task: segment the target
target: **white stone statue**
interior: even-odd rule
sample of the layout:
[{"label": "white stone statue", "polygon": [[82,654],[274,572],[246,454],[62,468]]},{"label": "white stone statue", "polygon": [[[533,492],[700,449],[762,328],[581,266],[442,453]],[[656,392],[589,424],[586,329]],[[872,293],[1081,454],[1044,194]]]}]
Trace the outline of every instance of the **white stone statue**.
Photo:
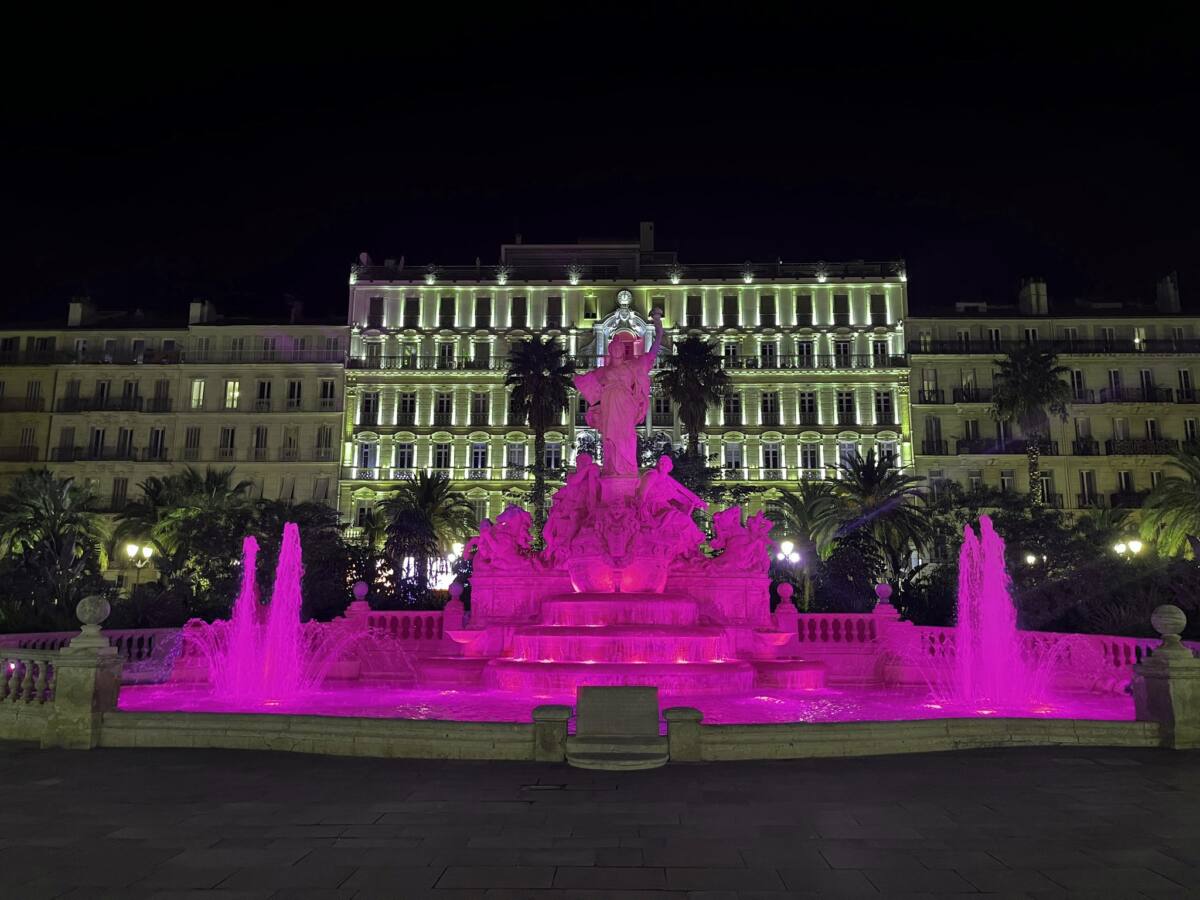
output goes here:
[{"label": "white stone statue", "polygon": [[643,473],[635,496],[644,518],[676,538],[677,554],[685,556],[698,551],[700,545],[705,539],[705,535],[691,517],[695,509],[707,509],[707,503],[671,476],[673,462],[669,456],[662,455],[655,467]]},{"label": "white stone statue", "polygon": [[720,555],[708,560],[707,568],[713,574],[766,575],[770,565],[770,539],[769,534],[773,524],[761,511],[748,518],[744,526],[741,522],[741,507],[731,507],[714,515],[713,520],[716,536],[710,542],[711,549],[723,551]]},{"label": "white stone statue", "polygon": [[651,384],[650,373],[662,343],[661,311],[656,309],[652,314],[656,336],[650,350],[640,356],[634,356],[629,343],[615,339],[609,343],[606,363],[595,371],[574,376],[574,383],[589,405],[586,415],[587,423],[601,432],[605,475],[634,475],[638,474],[637,429],[644,421],[648,408]]},{"label": "white stone statue", "polygon": [[563,486],[554,494],[552,507],[543,532],[546,556],[552,560],[565,561],[569,556],[570,543],[583,523],[600,503],[600,470],[589,453],[579,453],[576,458],[576,470],[567,477]]},{"label": "white stone statue", "polygon": [[485,518],[480,524],[480,533],[466,542],[462,555],[473,560],[475,571],[500,570],[532,570],[538,568],[539,562],[532,553],[530,531],[532,524],[532,515],[519,507],[511,505],[496,517],[495,523]]}]

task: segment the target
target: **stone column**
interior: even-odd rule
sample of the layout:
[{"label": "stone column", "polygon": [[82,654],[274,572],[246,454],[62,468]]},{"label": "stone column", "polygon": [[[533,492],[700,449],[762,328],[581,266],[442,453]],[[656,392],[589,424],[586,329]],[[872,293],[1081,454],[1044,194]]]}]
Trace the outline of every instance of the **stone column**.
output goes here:
[{"label": "stone column", "polygon": [[98,745],[103,713],[116,710],[123,660],[98,627],[109,615],[110,605],[100,596],[87,596],[76,606],[76,613],[83,626],[80,635],[72,640],[60,653],[55,665],[55,695],[42,743],[42,747],[59,747],[71,749],[91,749]]},{"label": "stone column", "polygon": [[1200,747],[1200,661],[1181,643],[1180,636],[1187,622],[1185,612],[1173,605],[1161,605],[1154,610],[1150,621],[1163,640],[1150,656],[1134,667],[1132,689],[1137,720],[1156,722],[1160,725],[1163,745],[1175,749],[1190,749]]},{"label": "stone column", "polygon": [[534,726],[534,761],[563,762],[566,757],[566,746],[568,723],[572,710],[571,706],[561,705],[541,705],[533,708],[532,715]]},{"label": "stone column", "polygon": [[701,732],[700,728],[703,716],[699,709],[688,707],[672,707],[664,710],[663,715],[668,725],[669,759],[674,762],[697,762],[702,760],[701,745]]}]

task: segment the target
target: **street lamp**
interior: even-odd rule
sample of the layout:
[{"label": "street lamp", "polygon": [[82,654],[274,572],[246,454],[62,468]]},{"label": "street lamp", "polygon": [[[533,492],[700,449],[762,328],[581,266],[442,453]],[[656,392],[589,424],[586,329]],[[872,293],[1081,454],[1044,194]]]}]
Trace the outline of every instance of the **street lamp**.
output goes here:
[{"label": "street lamp", "polygon": [[1123,558],[1128,558],[1133,557],[1140,553],[1144,545],[1140,540],[1134,539],[1118,541],[1113,548],[1116,553]]},{"label": "street lamp", "polygon": [[[1039,563],[1039,557],[1031,552],[1026,554],[1024,558],[1027,565],[1034,566]],[[1040,558],[1040,562],[1044,565],[1047,561],[1047,557],[1044,553]]]},{"label": "street lamp", "polygon": [[126,554],[130,562],[135,568],[136,572],[135,579],[135,587],[140,581],[140,571],[149,564],[154,552],[153,545],[141,545],[131,542],[126,544],[125,549]]},{"label": "street lamp", "polygon": [[777,561],[795,564],[799,563],[802,555],[795,551],[795,546],[793,542],[789,540],[784,540],[779,544],[780,550],[776,557]]}]

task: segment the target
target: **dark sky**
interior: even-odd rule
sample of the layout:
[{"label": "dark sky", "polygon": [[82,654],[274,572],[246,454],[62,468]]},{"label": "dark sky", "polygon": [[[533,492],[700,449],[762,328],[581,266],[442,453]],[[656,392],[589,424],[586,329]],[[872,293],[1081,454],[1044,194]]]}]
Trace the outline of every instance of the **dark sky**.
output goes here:
[{"label": "dark sky", "polygon": [[300,30],[276,21],[158,21],[73,20],[47,53],[45,22],[12,33],[0,66],[5,80],[0,145],[5,182],[4,288],[12,317],[59,315],[68,297],[88,291],[102,306],[178,309],[193,295],[244,308],[283,309],[283,294],[297,295],[311,312],[342,313],[349,265],[361,250],[415,264],[489,262],[518,229],[528,242],[635,235],[639,219],[655,219],[659,248],[678,249],[684,262],[907,257],[913,305],[927,310],[960,299],[1011,300],[1019,276],[1036,272],[1049,279],[1052,300],[1083,294],[1151,297],[1155,279],[1177,268],[1185,304],[1200,308],[1200,153],[1196,150],[1197,66],[1190,23],[1169,13],[1096,25],[993,4],[994,18],[966,19],[861,11],[837,19],[794,5],[796,16],[726,4],[711,18],[698,17],[699,5],[597,6],[578,19],[554,6],[507,5],[503,16],[447,4],[445,16],[374,18],[347,6]]}]

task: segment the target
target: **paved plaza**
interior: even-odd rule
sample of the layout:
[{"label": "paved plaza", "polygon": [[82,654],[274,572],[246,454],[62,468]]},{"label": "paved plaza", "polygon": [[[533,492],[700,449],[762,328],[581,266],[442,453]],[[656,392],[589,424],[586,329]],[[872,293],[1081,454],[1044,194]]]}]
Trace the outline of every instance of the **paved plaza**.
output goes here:
[{"label": "paved plaza", "polygon": [[332,898],[598,900],[740,900],[803,897],[933,897],[984,894],[1014,897],[1200,897],[1200,752],[1032,749],[841,760],[674,766],[639,774],[588,773],[557,765],[353,759],[226,751],[148,750],[47,751],[0,743],[0,897],[10,900],[49,898]]}]

